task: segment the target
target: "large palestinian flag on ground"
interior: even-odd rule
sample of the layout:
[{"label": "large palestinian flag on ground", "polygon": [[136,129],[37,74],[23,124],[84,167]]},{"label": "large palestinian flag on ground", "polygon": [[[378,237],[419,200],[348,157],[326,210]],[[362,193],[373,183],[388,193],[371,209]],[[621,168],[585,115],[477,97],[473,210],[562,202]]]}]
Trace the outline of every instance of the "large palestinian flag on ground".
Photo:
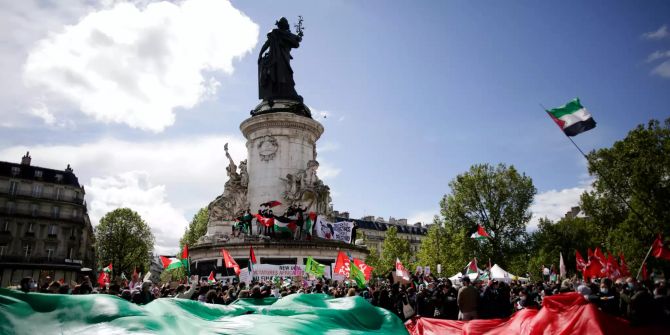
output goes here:
[{"label": "large palestinian flag on ground", "polygon": [[324,294],[293,294],[282,298],[248,299],[239,299],[228,306],[204,303],[183,299],[159,298],[146,305],[138,305],[107,294],[72,295],[28,293],[0,288],[0,334],[106,334],[239,334],[243,335],[276,334],[404,334],[408,333],[400,318],[388,310],[373,306],[361,297],[334,298]]},{"label": "large palestinian flag on ground", "polygon": [[568,136],[575,136],[581,133],[589,130],[595,128],[596,123],[589,112],[582,106],[578,98],[576,98],[563,106],[546,111],[554,121],[564,132]]}]

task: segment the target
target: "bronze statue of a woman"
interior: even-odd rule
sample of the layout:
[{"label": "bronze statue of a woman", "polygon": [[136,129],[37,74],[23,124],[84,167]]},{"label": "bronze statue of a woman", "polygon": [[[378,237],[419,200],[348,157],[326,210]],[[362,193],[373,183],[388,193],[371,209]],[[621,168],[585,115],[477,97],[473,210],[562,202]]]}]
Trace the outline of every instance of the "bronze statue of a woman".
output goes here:
[{"label": "bronze statue of a woman", "polygon": [[259,92],[259,99],[270,101],[281,99],[296,101],[302,104],[303,98],[295,91],[295,83],[293,77],[293,71],[290,64],[291,56],[289,51],[293,48],[298,48],[303,36],[301,23],[297,25],[297,35],[292,33],[287,19],[283,17],[275,23],[277,27],[267,34],[267,40],[262,47],[260,51],[258,60]]}]

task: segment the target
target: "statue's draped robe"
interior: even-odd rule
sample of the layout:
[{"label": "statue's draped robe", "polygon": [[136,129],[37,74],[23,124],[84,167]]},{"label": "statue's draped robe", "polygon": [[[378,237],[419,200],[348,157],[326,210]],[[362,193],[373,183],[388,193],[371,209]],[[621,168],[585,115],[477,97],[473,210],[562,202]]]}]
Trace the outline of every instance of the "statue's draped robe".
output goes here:
[{"label": "statue's draped robe", "polygon": [[264,55],[260,61],[259,66],[259,99],[267,100],[280,99],[286,99],[300,101],[302,100],[295,90],[295,83],[293,79],[293,71],[290,64],[291,56],[289,51],[293,48],[298,48],[302,38],[286,30],[274,29],[267,36],[268,40],[264,43],[269,47],[269,52]]}]

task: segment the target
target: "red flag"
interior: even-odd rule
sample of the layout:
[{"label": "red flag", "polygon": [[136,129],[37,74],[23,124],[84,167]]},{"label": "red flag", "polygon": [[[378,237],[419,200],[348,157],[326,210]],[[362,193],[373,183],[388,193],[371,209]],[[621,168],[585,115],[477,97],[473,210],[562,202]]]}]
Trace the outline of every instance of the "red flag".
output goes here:
[{"label": "red flag", "polygon": [[589,258],[589,261],[586,266],[584,271],[585,273],[585,277],[593,277],[598,278],[602,277],[603,264],[602,266],[602,264],[594,254],[594,255]]},{"label": "red flag", "polygon": [[261,204],[261,206],[274,207],[281,205],[282,203],[278,201],[274,200]]},{"label": "red flag", "polygon": [[224,262],[224,266],[227,268],[233,268],[235,272],[235,273],[238,277],[240,273],[240,267],[230,255],[227,250],[223,249],[221,251],[223,256]]},{"label": "red flag", "polygon": [[274,225],[274,218],[266,218],[262,216],[259,214],[255,214],[256,219],[264,226],[266,227],[270,227]]},{"label": "red flag", "polygon": [[653,244],[652,249],[652,255],[657,258],[665,259],[666,260],[670,260],[670,249],[669,249],[665,246],[664,245],[663,240],[661,234],[659,234]]},{"label": "red flag", "polygon": [[608,258],[608,262],[611,266],[611,271],[610,278],[612,279],[616,279],[620,277],[621,277],[621,273],[619,265],[616,259],[617,258],[614,258],[613,254],[609,254]]},{"label": "red flag", "polygon": [[249,258],[251,263],[253,264],[257,264],[257,262],[253,248],[253,246],[250,246],[250,256]]},{"label": "red flag", "polygon": [[593,258],[593,251],[592,253],[591,248],[588,248],[587,253],[587,259],[590,260],[591,258],[592,256]]},{"label": "red flag", "polygon": [[182,251],[181,258],[182,259],[188,259],[189,255],[188,244],[185,244]]},{"label": "red flag", "polygon": [[609,277],[612,275],[614,268],[612,263],[613,259],[614,258],[610,256],[612,255],[608,253],[605,257],[604,262],[604,266],[605,274],[608,278]]},{"label": "red flag", "polygon": [[350,261],[343,251],[339,251],[338,254],[335,265],[334,273],[338,274],[343,275],[348,278],[350,274]]},{"label": "red flag", "polygon": [[625,258],[623,253],[620,253],[619,255],[621,264],[620,265],[620,271],[622,276],[630,276],[630,273],[628,267],[626,263]]},{"label": "red flag", "polygon": [[584,260],[582,256],[578,250],[576,250],[576,270],[578,271],[582,271],[584,270],[586,266],[586,262]]},{"label": "red flag", "polygon": [[106,272],[102,271],[101,271],[98,277],[98,284],[101,286],[105,286],[105,284],[109,282],[109,278]]},{"label": "red flag", "polygon": [[604,265],[606,260],[606,258],[605,256],[599,247],[597,247],[594,252],[594,255],[602,265]]},{"label": "red flag", "polygon": [[490,235],[486,232],[482,226],[478,224],[478,227],[477,234],[482,237],[490,237]]},{"label": "red flag", "polygon": [[646,281],[648,278],[647,267],[645,262],[642,266],[642,272],[641,270],[642,280]]},{"label": "red flag", "polygon": [[65,283],[64,278],[62,278],[57,281],[62,285],[66,284]]},{"label": "red flag", "polygon": [[364,273],[366,281],[369,281],[371,277],[372,272],[374,268],[366,264],[362,261],[356,258],[354,258],[354,264]]}]

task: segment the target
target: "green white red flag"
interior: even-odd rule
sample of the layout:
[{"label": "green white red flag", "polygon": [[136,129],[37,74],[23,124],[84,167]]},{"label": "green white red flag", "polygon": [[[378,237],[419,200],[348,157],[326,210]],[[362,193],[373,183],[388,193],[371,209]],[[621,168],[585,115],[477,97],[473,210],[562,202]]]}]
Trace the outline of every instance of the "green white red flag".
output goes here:
[{"label": "green white red flag", "polygon": [[486,238],[490,238],[490,235],[486,232],[482,226],[478,224],[478,228],[476,232],[471,235],[471,238],[478,240],[485,240]]},{"label": "green white red flag", "polygon": [[171,257],[169,258],[165,256],[160,256],[161,261],[165,270],[171,270],[179,268],[184,266],[184,265],[181,260],[180,260],[175,257]]},{"label": "green white red flag", "polygon": [[579,99],[577,97],[563,106],[552,109],[546,111],[548,114],[567,136],[575,136],[583,132],[587,131],[596,127],[596,123],[589,112],[581,104]]},{"label": "green white red flag", "polygon": [[216,283],[215,274],[214,276],[214,271],[211,271],[209,276],[207,282],[211,284]]}]

